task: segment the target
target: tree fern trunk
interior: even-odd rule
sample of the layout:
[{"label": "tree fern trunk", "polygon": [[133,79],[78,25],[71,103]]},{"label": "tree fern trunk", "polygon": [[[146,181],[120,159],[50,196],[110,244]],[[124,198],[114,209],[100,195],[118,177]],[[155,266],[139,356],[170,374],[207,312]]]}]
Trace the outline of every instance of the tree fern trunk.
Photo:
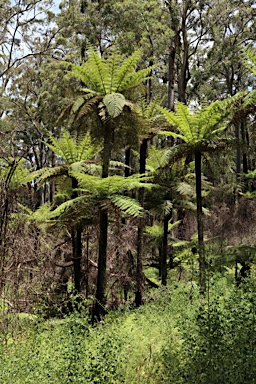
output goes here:
[{"label": "tree fern trunk", "polygon": [[[82,229],[78,227],[73,228],[73,229],[71,233],[72,239],[72,250],[73,260],[74,282],[74,286],[75,292],[76,294],[81,292],[81,268],[82,246]],[[78,183],[76,179],[72,177],[72,188],[75,189],[78,187]],[[76,198],[78,195],[76,191],[74,191],[72,195],[72,198]]]},{"label": "tree fern trunk", "polygon": [[[161,269],[162,269],[161,273],[162,281],[162,285],[166,286],[167,284],[167,266],[168,246],[168,225],[169,221],[171,218],[172,214],[168,214],[164,219],[164,228],[163,239],[162,256]],[[170,261],[170,265],[172,268],[173,263],[172,258]]]},{"label": "tree fern trunk", "polygon": [[[137,308],[143,303],[142,295],[143,281],[143,263],[142,263],[144,251],[144,232],[145,224],[144,219],[140,219],[138,226],[137,243],[137,256],[136,279],[136,287],[135,302]],[[142,142],[140,148],[140,174],[144,174],[146,169],[146,165],[147,149],[148,140],[146,137]],[[139,189],[139,201],[142,206],[144,205],[144,188]]]},{"label": "tree fern trunk", "polygon": [[82,230],[80,229],[76,229],[72,230],[72,240],[73,256],[73,260],[74,280],[74,286],[75,292],[76,294],[81,292],[81,267],[82,247]]},{"label": "tree fern trunk", "polygon": [[[106,303],[106,272],[107,260],[108,226],[108,214],[107,210],[101,210],[99,220],[99,242],[98,265],[97,287],[96,292],[96,299],[93,311],[93,320],[99,320],[105,315],[106,311],[105,307]],[[102,159],[102,178],[108,177],[109,173],[109,166],[111,154],[112,144],[113,128],[112,130],[111,122],[107,122],[104,127],[104,143]]]},{"label": "tree fern trunk", "polygon": [[201,168],[201,151],[196,149],[195,154],[195,162],[196,184],[196,190],[197,212],[197,220],[198,242],[199,265],[199,276],[200,292],[205,295],[206,289],[206,274],[205,251],[204,247],[203,228],[203,224],[202,201],[202,191]]}]

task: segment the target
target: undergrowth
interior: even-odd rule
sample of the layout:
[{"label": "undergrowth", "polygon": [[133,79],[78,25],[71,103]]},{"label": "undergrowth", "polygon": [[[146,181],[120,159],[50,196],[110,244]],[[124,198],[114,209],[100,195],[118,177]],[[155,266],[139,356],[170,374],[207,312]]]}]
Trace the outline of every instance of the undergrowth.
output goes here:
[{"label": "undergrowth", "polygon": [[106,317],[105,321],[92,327],[89,322],[89,317],[86,312],[74,313],[62,319],[43,320],[39,317],[28,317],[18,318],[19,326],[13,331],[9,328],[8,334],[2,332],[2,341],[0,349],[0,384],[28,384],[105,383],[154,384],[163,383],[178,384],[205,383],[250,384],[255,382],[256,372],[256,360],[254,350],[256,340],[255,309],[255,281],[252,279],[238,288],[229,285],[224,277],[210,278],[207,297],[203,300],[199,297],[198,288],[195,284],[180,282],[168,289],[157,289],[147,304],[136,310],[121,309],[110,313]]}]

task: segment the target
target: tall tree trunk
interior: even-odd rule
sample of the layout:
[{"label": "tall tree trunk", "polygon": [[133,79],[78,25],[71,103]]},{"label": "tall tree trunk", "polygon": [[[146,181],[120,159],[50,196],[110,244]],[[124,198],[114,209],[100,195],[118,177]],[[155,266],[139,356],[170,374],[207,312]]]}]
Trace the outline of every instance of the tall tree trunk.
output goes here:
[{"label": "tall tree trunk", "polygon": [[[143,265],[142,263],[144,251],[144,233],[145,223],[144,219],[140,219],[138,224],[137,245],[137,255],[136,278],[136,286],[135,303],[137,308],[142,304],[143,300],[142,299],[143,277]],[[144,174],[146,169],[146,165],[147,149],[148,139],[144,138],[141,144],[140,149],[140,174]],[[144,205],[144,188],[139,189],[139,201],[142,206]]]},{"label": "tall tree trunk", "polygon": [[[240,136],[240,126],[239,122],[235,124],[235,134],[237,146],[236,151],[236,179],[237,183],[239,183],[241,179],[241,155]],[[239,196],[238,191],[235,191],[235,202],[238,202],[238,198]]]},{"label": "tall tree trunk", "polygon": [[[54,202],[55,188],[55,181],[53,178],[50,182],[50,199],[49,197],[50,203],[52,203]],[[56,156],[54,152],[52,150],[52,161],[51,159],[52,164],[52,168],[54,168],[56,165]]]},{"label": "tall tree trunk", "polygon": [[90,297],[89,296],[89,237],[90,237],[88,229],[87,228],[86,241],[86,278],[85,282],[86,294],[86,298]]},{"label": "tall tree trunk", "polygon": [[175,82],[175,62],[176,48],[176,44],[174,44],[170,49],[168,61],[168,104],[167,106],[170,111],[174,111],[174,106],[175,98],[174,94]]},{"label": "tall tree trunk", "polygon": [[[72,249],[73,261],[74,281],[74,285],[75,293],[77,294],[81,292],[81,269],[82,247],[82,229],[78,227],[73,228],[73,229],[71,233],[72,241]],[[78,181],[74,178],[72,178],[72,188],[75,189],[78,187]],[[76,191],[74,191],[72,195],[72,198],[76,198],[78,195]]]},{"label": "tall tree trunk", "polygon": [[178,100],[183,103],[186,104],[186,90],[188,81],[190,76],[189,73],[189,68],[188,55],[189,45],[187,37],[187,28],[186,24],[187,12],[187,7],[185,7],[182,17],[182,22],[181,29],[183,41],[183,53],[182,62],[180,68],[179,78],[178,91],[179,95],[178,96]]},{"label": "tall tree trunk", "polygon": [[[107,260],[108,224],[108,213],[106,209],[100,211],[99,224],[99,239],[98,268],[97,285],[94,309],[93,310],[93,320],[100,320],[106,313],[106,272]],[[111,155],[113,130],[112,128],[111,121],[109,121],[105,124],[104,137],[104,141],[102,161],[102,178],[107,178],[109,174],[109,167]]]},{"label": "tall tree trunk", "polygon": [[[164,218],[163,229],[164,229],[163,238],[162,257],[161,267],[162,271],[161,275],[162,279],[162,285],[166,286],[167,284],[167,266],[168,246],[168,223],[172,216],[172,213],[170,213]],[[173,265],[173,261],[171,259],[170,261],[170,267],[174,266]]]},{"label": "tall tree trunk", "polygon": [[202,155],[200,150],[195,150],[195,162],[196,184],[196,190],[197,212],[197,221],[198,243],[199,265],[199,276],[200,292],[204,295],[206,291],[206,273],[205,250],[204,245],[203,228],[203,224],[202,201],[202,189],[201,166],[201,159]]},{"label": "tall tree trunk", "polygon": [[166,286],[167,284],[167,258],[168,240],[168,217],[165,217],[164,220],[163,224],[164,224],[163,242],[162,255],[162,263],[161,261],[162,271],[161,278],[162,285]]},{"label": "tall tree trunk", "polygon": [[80,229],[74,229],[71,234],[72,238],[73,259],[74,282],[74,285],[75,293],[78,294],[81,292],[81,267],[82,247],[82,230]]}]

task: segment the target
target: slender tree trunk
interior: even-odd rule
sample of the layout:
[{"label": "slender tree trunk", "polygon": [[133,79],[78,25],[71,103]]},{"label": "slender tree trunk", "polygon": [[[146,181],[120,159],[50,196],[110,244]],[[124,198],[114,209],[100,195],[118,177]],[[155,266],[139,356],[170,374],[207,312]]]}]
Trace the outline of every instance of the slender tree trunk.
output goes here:
[{"label": "slender tree trunk", "polygon": [[163,250],[163,246],[162,241],[158,248],[159,256],[159,278],[163,277],[162,276],[162,266]]},{"label": "slender tree trunk", "polygon": [[[235,133],[237,145],[236,154],[236,179],[237,183],[239,183],[241,179],[241,153],[240,138],[240,125],[241,124],[237,123],[235,125]],[[238,196],[239,198],[238,192],[239,191],[235,191],[235,202],[238,202]]]},{"label": "slender tree trunk", "polygon": [[129,177],[130,175],[130,164],[131,152],[131,148],[129,147],[127,147],[125,151],[125,165],[128,167],[125,167],[124,174],[125,177]]},{"label": "slender tree trunk", "polygon": [[180,67],[180,71],[178,89],[179,96],[178,97],[179,101],[185,104],[186,104],[186,90],[188,81],[190,77],[189,72],[189,63],[188,59],[189,59],[188,53],[189,49],[189,45],[187,37],[187,28],[186,24],[187,14],[187,7],[185,7],[184,12],[182,16],[182,22],[181,29],[183,41],[183,53],[182,62]]},{"label": "slender tree trunk", "polygon": [[[163,222],[164,229],[163,238],[162,257],[161,268],[162,266],[162,271],[161,275],[162,279],[162,285],[166,286],[167,284],[167,266],[168,246],[168,224],[172,214],[168,214],[164,219],[164,224]],[[171,259],[170,261],[170,265],[171,267],[173,263]]]},{"label": "slender tree trunk", "polygon": [[90,238],[89,233],[87,228],[86,243],[86,279],[85,283],[86,293],[86,298],[88,298],[89,294],[89,236]]},{"label": "slender tree trunk", "polygon": [[199,276],[200,292],[204,295],[206,291],[206,273],[205,250],[204,245],[203,228],[203,224],[202,201],[202,191],[201,168],[201,151],[196,149],[195,154],[195,162],[196,184],[196,190],[197,212],[197,220],[198,242],[199,266]]},{"label": "slender tree trunk", "polygon": [[168,108],[170,111],[174,111],[174,106],[175,98],[174,94],[175,80],[175,60],[176,50],[176,46],[172,46],[170,49],[168,62]]},{"label": "slender tree trunk", "polygon": [[81,292],[81,267],[82,247],[82,230],[80,229],[76,229],[72,231],[72,240],[73,256],[73,260],[74,280],[74,285],[75,293],[77,294]]},{"label": "slender tree trunk", "polygon": [[[143,265],[142,263],[144,251],[144,233],[145,223],[144,218],[139,220],[138,228],[137,241],[137,255],[136,278],[136,288],[135,301],[136,307],[142,306],[143,298],[142,300],[143,277]],[[148,140],[146,137],[142,142],[140,148],[140,174],[145,173],[146,168],[147,146]],[[139,201],[142,206],[144,205],[144,188],[139,189]]]},{"label": "slender tree trunk", "polygon": [[[82,247],[82,229],[78,227],[74,227],[71,233],[72,241],[73,266],[74,276],[74,285],[75,293],[77,294],[81,292],[81,269]],[[72,188],[74,189],[78,187],[78,183],[76,179],[72,177]],[[72,198],[76,198],[78,195],[76,191],[74,191],[72,195]]]},{"label": "slender tree trunk", "polygon": [[[55,181],[53,178],[50,183],[50,203],[53,203],[54,202],[55,188]],[[52,152],[52,167],[53,169],[56,165],[56,156],[54,152]]]},{"label": "slender tree trunk", "polygon": [[[98,273],[97,280],[96,299],[93,311],[93,320],[100,320],[106,313],[106,272],[107,260],[108,226],[108,214],[107,210],[101,210],[99,220],[99,242],[98,265]],[[104,127],[104,143],[102,161],[102,178],[108,177],[109,173],[109,167],[111,155],[113,130],[112,127],[111,122],[107,122]]]},{"label": "slender tree trunk", "polygon": [[162,261],[161,265],[162,264],[162,285],[166,286],[167,284],[167,257],[168,239],[168,217],[165,217],[164,220],[164,225],[163,244]]}]

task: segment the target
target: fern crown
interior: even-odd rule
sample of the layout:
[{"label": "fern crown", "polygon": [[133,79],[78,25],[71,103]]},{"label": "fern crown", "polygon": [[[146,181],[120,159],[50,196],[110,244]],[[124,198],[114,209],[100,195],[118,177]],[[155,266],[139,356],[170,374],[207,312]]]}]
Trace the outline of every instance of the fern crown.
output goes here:
[{"label": "fern crown", "polygon": [[204,140],[208,140],[214,135],[222,131],[226,128],[226,125],[220,127],[220,123],[222,123],[225,118],[226,114],[221,107],[221,102],[215,102],[208,106],[198,110],[197,113],[191,112],[187,106],[180,102],[176,103],[176,112],[171,112],[164,108],[159,107],[160,112],[161,112],[169,123],[174,127],[178,128],[179,134],[171,131],[165,131],[160,133],[172,136],[176,138],[179,138],[188,144],[196,145]]},{"label": "fern crown", "polygon": [[141,57],[141,50],[135,51],[130,57],[126,58],[116,52],[114,52],[106,59],[100,56],[96,50],[91,48],[86,62],[83,66],[73,65],[72,68],[72,74],[78,79],[82,81],[85,85],[84,92],[91,97],[100,97],[106,109],[109,116],[113,118],[117,117],[122,111],[127,102],[122,93],[127,90],[138,86],[143,82],[147,80],[149,75],[153,68],[152,66],[138,71],[136,69]]}]

